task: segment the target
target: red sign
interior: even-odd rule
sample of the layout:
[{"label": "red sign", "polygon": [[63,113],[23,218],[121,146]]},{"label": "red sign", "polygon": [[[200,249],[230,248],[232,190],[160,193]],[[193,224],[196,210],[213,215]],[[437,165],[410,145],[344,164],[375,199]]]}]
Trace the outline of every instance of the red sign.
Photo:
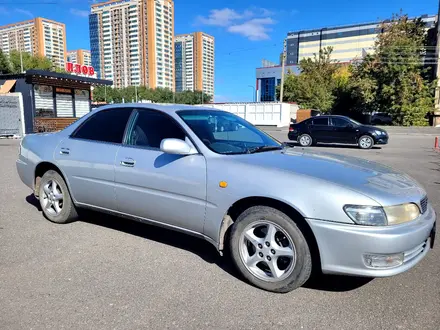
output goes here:
[{"label": "red sign", "polygon": [[92,76],[95,74],[95,71],[93,67],[79,64],[75,64],[70,62],[67,62],[66,65],[66,71],[70,73],[80,74]]}]

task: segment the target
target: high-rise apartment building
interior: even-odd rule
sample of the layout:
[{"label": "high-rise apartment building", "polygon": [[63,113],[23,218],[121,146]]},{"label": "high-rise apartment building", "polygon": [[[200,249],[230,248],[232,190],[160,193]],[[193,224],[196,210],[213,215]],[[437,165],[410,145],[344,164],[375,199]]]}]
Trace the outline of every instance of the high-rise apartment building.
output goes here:
[{"label": "high-rise apartment building", "polygon": [[188,90],[193,91],[195,90],[202,91],[210,95],[214,95],[214,37],[202,32],[196,32],[189,34],[177,35],[175,38],[174,50],[175,56],[175,84],[177,92]]},{"label": "high-rise apartment building", "polygon": [[77,49],[79,50],[75,50],[69,51],[67,53],[67,61],[75,64],[79,64],[89,66],[91,66],[91,53],[89,50]]},{"label": "high-rise apartment building", "polygon": [[174,24],[174,2],[170,0],[111,0],[92,5],[89,19],[92,65],[100,78],[113,80],[115,87],[124,87],[132,85],[145,85],[153,88],[162,87],[174,90],[174,50],[173,46]]},{"label": "high-rise apartment building", "polygon": [[7,54],[11,51],[16,50],[46,57],[52,60],[56,67],[64,68],[66,59],[66,34],[65,25],[61,23],[43,18],[38,17],[31,20],[19,22],[3,26],[0,26],[0,49]]}]

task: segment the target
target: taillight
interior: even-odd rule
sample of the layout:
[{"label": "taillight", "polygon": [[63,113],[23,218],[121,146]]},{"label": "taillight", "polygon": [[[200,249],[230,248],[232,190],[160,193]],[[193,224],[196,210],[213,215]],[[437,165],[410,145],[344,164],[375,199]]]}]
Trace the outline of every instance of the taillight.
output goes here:
[{"label": "taillight", "polygon": [[294,131],[294,128],[293,127],[289,127],[289,131],[292,132]]}]

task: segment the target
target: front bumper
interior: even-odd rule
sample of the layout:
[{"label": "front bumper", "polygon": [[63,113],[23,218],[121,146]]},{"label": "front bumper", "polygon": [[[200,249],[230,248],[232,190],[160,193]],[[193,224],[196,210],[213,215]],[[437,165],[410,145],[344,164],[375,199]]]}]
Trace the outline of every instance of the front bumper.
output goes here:
[{"label": "front bumper", "polygon": [[[427,211],[416,220],[410,223],[386,227],[361,226],[311,219],[306,219],[315,235],[320,254],[322,271],[327,274],[338,274],[373,277],[383,277],[392,276],[406,271],[414,266],[423,259],[430,249],[435,235],[436,214],[430,203]],[[363,255],[371,254],[392,255],[390,254],[404,253],[404,259],[401,265],[391,268],[374,268],[367,266]]]},{"label": "front bumper", "polygon": [[375,139],[375,144],[379,145],[383,145],[388,144],[389,136],[387,135],[382,135],[380,136],[376,136]]}]

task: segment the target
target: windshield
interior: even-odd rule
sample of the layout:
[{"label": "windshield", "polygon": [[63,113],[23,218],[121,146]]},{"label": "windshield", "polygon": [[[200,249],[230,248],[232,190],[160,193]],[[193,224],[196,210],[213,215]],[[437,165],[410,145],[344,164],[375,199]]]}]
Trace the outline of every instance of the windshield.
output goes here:
[{"label": "windshield", "polygon": [[231,113],[215,110],[184,110],[177,113],[182,119],[208,148],[213,151],[220,154],[241,154],[266,151],[282,148],[282,144],[270,136],[260,130],[245,120]]}]

